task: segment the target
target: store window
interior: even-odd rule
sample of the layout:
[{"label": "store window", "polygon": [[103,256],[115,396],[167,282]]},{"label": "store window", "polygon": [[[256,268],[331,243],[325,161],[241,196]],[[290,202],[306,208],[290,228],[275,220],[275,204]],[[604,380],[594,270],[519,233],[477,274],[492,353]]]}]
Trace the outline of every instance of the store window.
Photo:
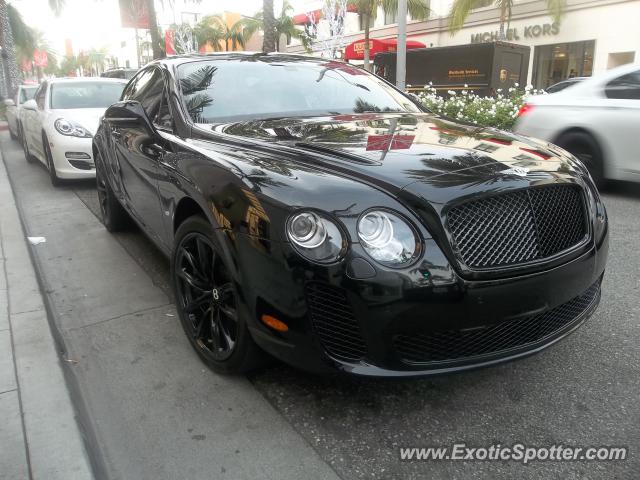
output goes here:
[{"label": "store window", "polygon": [[534,88],[546,88],[554,84],[569,78],[591,76],[593,71],[593,62],[595,46],[595,40],[588,41],[536,46],[534,52],[534,59],[532,81]]},{"label": "store window", "polygon": [[397,23],[397,12],[395,10],[388,12],[384,11],[384,24],[386,25],[393,24]]},{"label": "store window", "polygon": [[494,0],[478,0],[473,4],[473,9],[477,9],[492,6],[496,3]]},{"label": "store window", "polygon": [[[364,30],[365,29],[365,25],[364,16],[360,14],[359,17],[359,26],[360,30]],[[369,17],[369,27],[373,29],[374,25],[375,20],[371,17]]]}]

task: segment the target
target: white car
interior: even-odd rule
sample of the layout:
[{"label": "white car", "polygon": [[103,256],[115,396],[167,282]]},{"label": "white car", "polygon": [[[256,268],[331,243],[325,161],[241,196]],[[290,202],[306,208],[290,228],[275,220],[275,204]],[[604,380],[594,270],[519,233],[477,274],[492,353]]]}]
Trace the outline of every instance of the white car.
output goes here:
[{"label": "white car", "polygon": [[44,163],[49,171],[52,184],[58,185],[61,179],[78,179],[95,177],[95,168],[92,150],[92,137],[106,108],[118,101],[127,80],[103,78],[65,78],[45,80],[36,91],[34,99],[23,103],[20,113],[20,122],[22,126],[22,141],[26,159],[30,162],[34,157]]},{"label": "white car", "polygon": [[589,170],[596,184],[602,186],[606,179],[640,181],[640,151],[638,147],[640,136],[640,64],[632,64],[613,69],[601,75],[584,80],[557,93],[532,97],[521,109],[515,127],[516,132],[545,140],[560,146],[582,160]]},{"label": "white car", "polygon": [[23,103],[33,98],[38,85],[20,85],[17,90],[13,99],[5,99],[6,113],[5,113],[11,138],[15,139],[20,137],[20,126],[18,121],[19,115],[19,111]]}]

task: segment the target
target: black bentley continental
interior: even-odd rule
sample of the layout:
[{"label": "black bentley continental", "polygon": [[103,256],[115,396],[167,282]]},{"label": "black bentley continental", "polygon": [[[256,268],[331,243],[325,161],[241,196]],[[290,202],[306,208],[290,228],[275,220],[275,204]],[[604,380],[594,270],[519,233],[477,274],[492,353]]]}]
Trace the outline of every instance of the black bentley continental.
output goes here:
[{"label": "black bentley continental", "polygon": [[120,101],[107,109],[94,139],[97,185],[103,221],[109,232],[124,228],[133,221],[170,259],[172,284],[180,321],[194,349],[209,366],[218,372],[243,372],[261,365],[270,355],[299,368],[318,373],[344,372],[364,376],[421,376],[486,366],[536,353],[565,337],[591,316],[599,302],[608,249],[607,212],[588,172],[576,158],[558,147],[531,138],[455,122],[428,112],[418,101],[378,77],[342,62],[287,54],[260,54],[243,52],[174,57],[148,64],[128,83]]}]

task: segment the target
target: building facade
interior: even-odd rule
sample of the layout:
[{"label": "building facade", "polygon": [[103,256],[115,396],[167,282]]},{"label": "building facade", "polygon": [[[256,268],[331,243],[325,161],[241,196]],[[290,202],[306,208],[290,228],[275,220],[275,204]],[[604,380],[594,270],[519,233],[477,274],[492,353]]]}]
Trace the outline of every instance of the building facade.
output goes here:
[{"label": "building facade", "polygon": [[[506,29],[507,41],[532,47],[527,82],[537,88],[543,88],[570,77],[579,76],[589,76],[626,63],[640,62],[640,0],[568,0],[561,21],[555,24],[546,9],[546,0],[515,0],[511,20]],[[487,6],[472,11],[461,30],[453,35],[448,31],[449,13],[453,0],[430,0],[431,17],[425,21],[408,20],[407,30],[408,40],[421,42],[428,48],[497,40],[499,31],[499,11],[491,0],[486,1]],[[398,37],[395,15],[386,15],[380,9],[371,29],[371,39],[389,39]],[[357,13],[349,12],[345,18],[345,35],[342,42],[344,47],[363,38],[362,23]],[[288,52],[304,52],[302,46],[292,41],[287,47]],[[303,7],[311,12],[319,2],[307,2]],[[318,31],[323,32],[320,25]]]}]

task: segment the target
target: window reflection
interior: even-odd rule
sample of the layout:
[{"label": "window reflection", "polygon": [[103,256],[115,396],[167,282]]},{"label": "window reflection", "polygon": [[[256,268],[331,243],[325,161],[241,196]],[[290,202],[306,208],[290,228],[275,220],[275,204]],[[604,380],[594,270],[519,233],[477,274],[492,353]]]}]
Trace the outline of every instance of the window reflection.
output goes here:
[{"label": "window reflection", "polygon": [[392,88],[376,77],[360,69],[339,62],[322,60],[302,60],[297,57],[253,55],[192,62],[182,65],[178,68],[181,89],[188,111],[195,123],[219,123],[227,121],[294,116],[331,115],[377,112],[419,112],[418,107],[406,97]]}]

